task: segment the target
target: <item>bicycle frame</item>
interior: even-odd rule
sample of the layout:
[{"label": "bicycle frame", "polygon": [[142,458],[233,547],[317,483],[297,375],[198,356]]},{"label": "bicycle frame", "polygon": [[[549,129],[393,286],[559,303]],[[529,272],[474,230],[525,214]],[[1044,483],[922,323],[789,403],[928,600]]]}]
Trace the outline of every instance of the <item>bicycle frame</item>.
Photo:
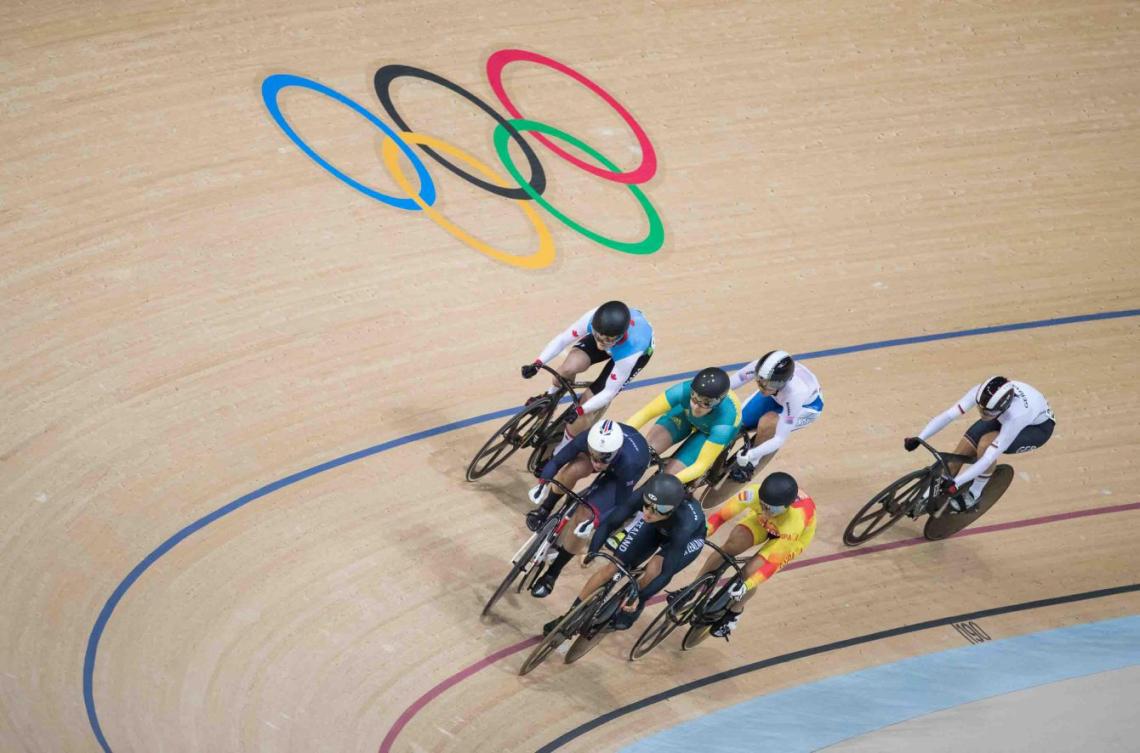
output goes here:
[{"label": "bicycle frame", "polygon": [[557,539],[573,517],[579,506],[584,505],[591,510],[595,527],[599,524],[597,512],[589,502],[569,488],[554,479],[549,482],[560,488],[566,496],[566,501],[558,512],[559,520],[553,531],[535,552],[528,562],[524,563],[519,561],[523,554],[533,543],[536,537],[542,534],[542,530],[533,533],[511,559],[512,564],[522,566],[524,575],[536,563],[542,561],[553,542]]}]

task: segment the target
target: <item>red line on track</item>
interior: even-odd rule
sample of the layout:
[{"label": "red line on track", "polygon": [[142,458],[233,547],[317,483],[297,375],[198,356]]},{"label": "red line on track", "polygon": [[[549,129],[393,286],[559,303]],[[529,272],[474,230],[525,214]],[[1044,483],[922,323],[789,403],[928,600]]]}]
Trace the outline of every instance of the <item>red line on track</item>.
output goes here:
[{"label": "red line on track", "polygon": [[[1094,508],[966,529],[943,542],[929,542],[923,536],[856,549],[845,550],[828,555],[806,559],[789,564],[785,569],[789,570],[928,543],[942,543],[953,539],[1112,513],[1140,509],[1140,501],[1106,507]],[[379,748],[378,753],[391,753],[396,738],[411,719],[423,708],[442,693],[497,661],[537,644],[541,638],[536,636],[501,649],[472,664],[440,682],[412,703],[399,717],[387,733]],[[650,603],[658,603],[663,597],[657,596]]]}]

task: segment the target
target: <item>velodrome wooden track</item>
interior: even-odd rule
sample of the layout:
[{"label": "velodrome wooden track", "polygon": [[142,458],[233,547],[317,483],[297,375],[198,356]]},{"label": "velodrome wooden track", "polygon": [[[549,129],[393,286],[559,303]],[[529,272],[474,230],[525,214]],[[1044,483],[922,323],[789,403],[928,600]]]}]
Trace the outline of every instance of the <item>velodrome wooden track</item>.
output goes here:
[{"label": "velodrome wooden track", "polygon": [[[691,680],[798,649],[952,615],[1134,583],[1140,570],[1138,337],[1140,176],[1140,24],[1134,2],[657,4],[411,3],[124,3],[2,6],[0,392],[0,751],[533,751],[611,710]],[[462,469],[494,425],[485,421],[378,449],[376,445],[514,406],[532,389],[517,374],[552,334],[596,302],[619,296],[644,309],[657,329],[658,350],[642,380],[744,361],[776,346],[800,353],[1032,321],[1041,325],[824,356],[812,361],[828,400],[822,420],[796,436],[771,467],[794,472],[819,503],[820,529],[801,566],[766,583],[736,637],[683,655],[672,642],[635,665],[625,660],[633,635],[617,636],[573,667],[554,661],[520,679],[518,646],[567,603],[581,576],[575,565],[550,600],[508,599],[486,624],[477,613],[520,540],[528,477],[518,461],[471,485]],[[391,208],[353,190],[307,159],[270,118],[260,92],[267,75],[297,73],[333,87],[390,123],[372,92],[372,73],[391,62],[422,67],[462,85],[503,112],[483,71],[488,55],[504,47],[530,49],[566,63],[610,91],[645,129],[658,155],[658,174],[640,187],[664,219],[665,246],[654,255],[618,254],[575,233],[541,209],[557,255],[544,269],[521,269],[475,252],[420,213]],[[824,561],[861,501],[915,462],[899,445],[970,384],[998,371],[1043,389],[1059,417],[1050,445],[1015,462],[1017,480],[977,535]],[[964,644],[946,625],[821,654],[714,684],[573,738],[562,751],[615,750],[648,733],[775,688]],[[628,127],[600,98],[549,68],[514,62],[504,81],[523,114],[578,135],[629,170],[642,155]],[[295,88],[280,93],[287,119],[331,163],[379,191],[404,196],[380,160],[381,132],[329,98]],[[646,217],[627,187],[586,174],[530,139],[547,174],[549,201],[598,232],[633,241],[646,233]],[[490,117],[442,87],[404,78],[392,85],[399,108],[413,127],[470,151],[501,174]],[[517,205],[468,185],[425,156],[447,218],[515,255],[537,247],[538,235]],[[995,638],[1140,612],[1134,592],[986,618],[982,627]],[[609,414],[622,419],[654,395],[655,386],[624,392]],[[361,457],[297,479],[292,475],[369,448]],[[903,541],[920,533],[905,520],[882,540]],[[964,421],[938,438],[950,447]]]}]

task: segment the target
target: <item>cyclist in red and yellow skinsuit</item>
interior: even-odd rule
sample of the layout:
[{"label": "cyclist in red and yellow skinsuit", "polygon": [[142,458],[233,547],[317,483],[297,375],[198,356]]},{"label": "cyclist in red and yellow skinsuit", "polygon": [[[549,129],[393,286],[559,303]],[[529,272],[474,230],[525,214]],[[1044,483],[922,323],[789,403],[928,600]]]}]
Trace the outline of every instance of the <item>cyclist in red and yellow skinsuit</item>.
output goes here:
[{"label": "cyclist in red and yellow skinsuit", "polygon": [[[802,552],[813,538],[816,527],[815,502],[800,489],[794,478],[787,473],[777,472],[767,476],[761,484],[750,484],[722,505],[708,520],[707,536],[711,536],[720,526],[747,508],[748,512],[734,529],[723,548],[732,555],[738,555],[753,546],[760,545],[760,549],[750,558],[744,569],[745,582],[736,584],[729,592],[735,602],[711,630],[711,635],[727,638],[737,624],[745,604],[751,597],[756,586],[770,578]],[[720,554],[713,552],[702,567],[702,574],[713,570],[720,562]]]}]

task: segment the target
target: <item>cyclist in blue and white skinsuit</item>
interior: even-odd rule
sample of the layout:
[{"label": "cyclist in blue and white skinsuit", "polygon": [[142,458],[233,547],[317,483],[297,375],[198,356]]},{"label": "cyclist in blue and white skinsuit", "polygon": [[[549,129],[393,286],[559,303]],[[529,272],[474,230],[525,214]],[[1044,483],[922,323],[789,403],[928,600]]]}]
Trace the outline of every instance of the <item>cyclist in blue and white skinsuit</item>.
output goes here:
[{"label": "cyclist in blue and white skinsuit", "polygon": [[1055,417],[1049,403],[1041,392],[1025,382],[1010,380],[1002,376],[992,376],[985,381],[971,387],[962,398],[931,420],[917,437],[909,437],[904,440],[904,448],[909,452],[919,447],[919,439],[925,441],[968,412],[971,406],[976,405],[982,417],[970,426],[954,451],[958,455],[976,458],[968,470],[961,470],[962,461],[950,461],[948,468],[955,478],[945,480],[945,490],[951,496],[950,509],[955,512],[969,511],[976,506],[1001,454],[1020,454],[1040,448],[1049,440],[1055,427]]},{"label": "cyclist in blue and white skinsuit", "polygon": [[786,442],[792,433],[813,423],[820,415],[824,406],[820,383],[812,372],[784,351],[774,350],[740,369],[731,377],[731,387],[735,389],[752,380],[756,381],[758,390],[742,407],[741,431],[755,431],[752,448],[746,453],[738,453],[736,461],[730,468],[730,476],[735,482],[744,483],[751,479],[754,473],[763,468]]},{"label": "cyclist in blue and white skinsuit", "polygon": [[[609,361],[584,394],[581,406],[568,409],[567,413],[576,413],[573,421],[567,424],[565,436],[556,449],[560,449],[576,435],[585,430],[602,415],[610,403],[630,380],[649,362],[654,350],[653,329],[641,311],[630,308],[620,301],[610,301],[584,313],[579,319],[550,341],[535,361],[522,367],[522,376],[528,379],[537,374],[540,365],[548,362],[568,347],[572,346],[557,371],[569,381],[594,364]],[[558,386],[556,379],[549,392],[557,391]]]}]

